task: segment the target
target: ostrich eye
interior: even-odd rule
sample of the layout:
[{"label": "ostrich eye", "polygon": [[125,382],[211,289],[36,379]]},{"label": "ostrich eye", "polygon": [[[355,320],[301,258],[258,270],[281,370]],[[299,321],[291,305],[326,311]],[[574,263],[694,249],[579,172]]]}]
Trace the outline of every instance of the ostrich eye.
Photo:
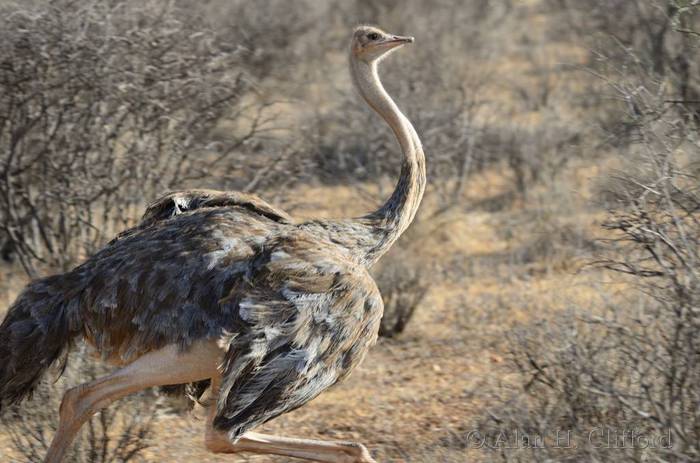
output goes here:
[{"label": "ostrich eye", "polygon": [[367,38],[372,41],[375,41],[379,39],[379,34],[372,32],[367,35]]}]

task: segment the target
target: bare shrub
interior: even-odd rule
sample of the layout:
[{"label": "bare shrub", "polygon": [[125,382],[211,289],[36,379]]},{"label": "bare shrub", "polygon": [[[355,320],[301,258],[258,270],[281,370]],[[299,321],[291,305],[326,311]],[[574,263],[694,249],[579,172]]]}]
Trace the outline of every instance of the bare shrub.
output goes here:
[{"label": "bare shrub", "polygon": [[380,327],[379,335],[385,337],[394,337],[402,333],[424,299],[430,286],[425,262],[420,262],[409,252],[399,247],[383,258],[374,274],[384,302],[384,313]]},{"label": "bare shrub", "polygon": [[[94,379],[107,373],[107,369],[89,360],[89,353],[84,346],[69,356],[67,367],[61,378],[56,382],[44,381],[34,393],[32,399],[10,410],[4,415],[0,424],[0,431],[8,435],[17,455],[23,456],[22,461],[37,463],[42,462],[58,424],[58,412],[63,394],[71,387],[86,381]],[[152,435],[152,424],[156,414],[156,406],[143,399],[147,393],[140,393],[123,399],[104,409],[90,419],[82,429],[65,461],[80,463],[97,463],[143,461],[143,451],[150,446],[149,440]]]},{"label": "bare shrub", "polygon": [[[592,51],[591,64],[605,73],[605,68],[609,68],[611,63],[616,66],[625,63],[627,67],[619,70],[618,78],[631,72],[639,72],[665,79],[668,90],[669,103],[681,106],[686,116],[700,122],[700,107],[696,104],[700,98],[700,86],[698,61],[693,59],[697,52],[697,31],[700,27],[700,4],[694,0],[549,0],[549,7],[562,9],[559,34],[572,37],[578,41],[583,40]],[[610,121],[610,140],[614,141],[625,134],[619,131],[621,121],[620,112],[613,112],[612,117],[604,112],[603,122]],[[606,100],[599,100],[600,107],[605,106]]]},{"label": "bare shrub", "polygon": [[[569,310],[553,320],[542,320],[514,331],[509,335],[510,361],[520,375],[522,389],[511,394],[506,402],[490,409],[490,416],[482,421],[478,428],[487,440],[500,435],[513,435],[516,431],[535,439],[544,439],[542,446],[513,445],[511,449],[495,448],[508,456],[507,460],[517,460],[525,454],[536,461],[584,459],[590,461],[696,461],[700,455],[698,428],[700,397],[700,371],[697,360],[696,322],[676,313],[677,307],[660,305],[641,297],[635,307],[611,306],[597,315],[581,310]],[[556,445],[556,434],[571,436],[571,445]]]},{"label": "bare shrub", "polygon": [[[3,4],[0,28],[0,142],[5,148],[0,155],[0,226],[28,274],[37,275],[37,266],[66,269],[82,256],[92,252],[137,217],[145,201],[164,190],[181,187],[219,172],[229,172],[254,138],[266,125],[262,107],[241,101],[250,88],[240,66],[235,46],[214,35],[192,11],[181,11],[167,3],[74,2],[62,1],[37,4]],[[234,127],[212,147],[211,131],[225,121]]]},{"label": "bare shrub", "polygon": [[488,415],[478,425],[478,435],[462,436],[465,446],[471,447],[486,442],[480,448],[500,456],[505,461],[637,461],[641,458],[649,458],[657,449],[642,449],[642,456],[631,444],[627,449],[605,444],[599,432],[628,433],[632,430],[647,437],[662,437],[643,418],[608,394],[601,393],[601,385],[614,385],[628,392],[636,377],[630,376],[629,363],[617,350],[621,342],[618,333],[601,330],[585,311],[568,310],[554,319],[536,321],[511,332],[508,337],[510,363],[519,374],[521,389],[510,393],[507,400],[497,406],[490,405]]},{"label": "bare shrub", "polygon": [[524,266],[520,270],[532,274],[543,272],[550,273],[555,270],[572,272],[577,270],[585,259],[590,259],[591,255],[597,248],[597,244],[579,228],[573,225],[557,223],[555,220],[543,221],[520,225],[520,234],[531,237],[524,242],[514,246],[507,253],[508,265]]},{"label": "bare shrub", "polygon": [[[700,179],[697,168],[700,156],[694,117],[689,117],[684,105],[668,105],[670,89],[653,70],[619,63],[611,84],[625,113],[625,132],[629,145],[624,153],[628,161],[623,172],[608,180],[604,198],[609,210],[604,226],[610,234],[595,265],[622,275],[630,286],[640,291],[635,299],[597,311],[574,310],[556,320],[529,325],[511,336],[511,359],[522,379],[522,391],[489,418],[491,432],[518,429],[528,430],[534,435],[543,435],[556,429],[569,430],[580,437],[575,448],[520,449],[508,456],[515,459],[518,452],[528,452],[536,459],[583,459],[595,461],[697,461],[700,457],[700,341],[696,333],[700,324]],[[599,441],[599,431],[627,437],[627,443]],[[630,438],[635,434],[645,440]]]},{"label": "bare shrub", "polygon": [[196,7],[189,1],[178,1],[181,9],[198,11],[212,24],[214,29],[221,32],[220,37],[225,34],[226,38],[224,45],[236,47],[240,62],[252,75],[259,79],[271,76],[284,79],[291,67],[308,58],[302,54],[304,47],[299,39],[307,32],[312,31],[316,41],[320,31],[315,28],[320,12],[324,10],[323,5],[316,4],[311,0],[271,0],[256,3],[253,8],[247,0],[209,0],[198,3]]}]

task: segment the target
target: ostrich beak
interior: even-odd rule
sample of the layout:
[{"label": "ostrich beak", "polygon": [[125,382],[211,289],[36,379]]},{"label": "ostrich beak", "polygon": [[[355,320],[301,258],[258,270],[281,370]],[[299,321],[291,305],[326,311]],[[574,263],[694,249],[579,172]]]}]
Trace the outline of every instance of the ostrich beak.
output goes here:
[{"label": "ostrich beak", "polygon": [[384,43],[395,45],[399,45],[409,43],[413,43],[414,41],[414,37],[408,36],[400,36],[394,35]]}]

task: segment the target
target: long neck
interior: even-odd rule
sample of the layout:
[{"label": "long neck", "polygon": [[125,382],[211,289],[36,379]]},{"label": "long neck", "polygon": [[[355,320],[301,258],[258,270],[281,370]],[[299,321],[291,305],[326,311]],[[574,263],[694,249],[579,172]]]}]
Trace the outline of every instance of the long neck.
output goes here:
[{"label": "long neck", "polygon": [[400,145],[403,155],[400,177],[390,198],[377,210],[359,219],[361,221],[372,228],[377,241],[367,250],[366,261],[372,264],[383,255],[408,227],[414,218],[424,193],[426,181],[425,160],[421,143],[413,126],[401,112],[383,87],[379,78],[376,62],[368,63],[351,57],[350,67],[353,81],[359,92],[372,109],[378,113],[392,129]]}]

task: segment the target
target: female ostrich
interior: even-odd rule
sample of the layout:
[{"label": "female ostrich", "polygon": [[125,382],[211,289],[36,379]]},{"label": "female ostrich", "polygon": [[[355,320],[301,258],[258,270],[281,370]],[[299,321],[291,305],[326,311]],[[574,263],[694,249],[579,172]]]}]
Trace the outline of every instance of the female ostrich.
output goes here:
[{"label": "female ostrich", "polygon": [[44,461],[58,463],[83,423],[94,413],[125,395],[148,387],[209,381],[209,396],[216,401],[207,421],[205,443],[210,451],[223,453],[250,452],[275,454],[323,462],[374,462],[364,445],[344,442],[328,442],[263,435],[249,431],[256,426],[304,404],[349,374],[376,339],[383,308],[379,292],[367,269],[377,261],[407,228],[415,216],[425,188],[424,155],[416,131],[382,87],[376,68],[381,58],[414,39],[389,34],[373,27],[357,27],[351,41],[350,68],[354,83],[365,100],[391,127],[404,153],[400,179],[390,199],[376,211],[356,219],[296,221],[257,197],[233,192],[192,191],[169,194],[148,208],[139,226],[125,232],[71,272],[34,281],[19,296],[0,327],[0,405],[17,402],[30,393],[47,367],[63,355],[73,338],[83,337],[107,359],[121,367],[111,374],[67,391],[60,407],[60,424]]}]

